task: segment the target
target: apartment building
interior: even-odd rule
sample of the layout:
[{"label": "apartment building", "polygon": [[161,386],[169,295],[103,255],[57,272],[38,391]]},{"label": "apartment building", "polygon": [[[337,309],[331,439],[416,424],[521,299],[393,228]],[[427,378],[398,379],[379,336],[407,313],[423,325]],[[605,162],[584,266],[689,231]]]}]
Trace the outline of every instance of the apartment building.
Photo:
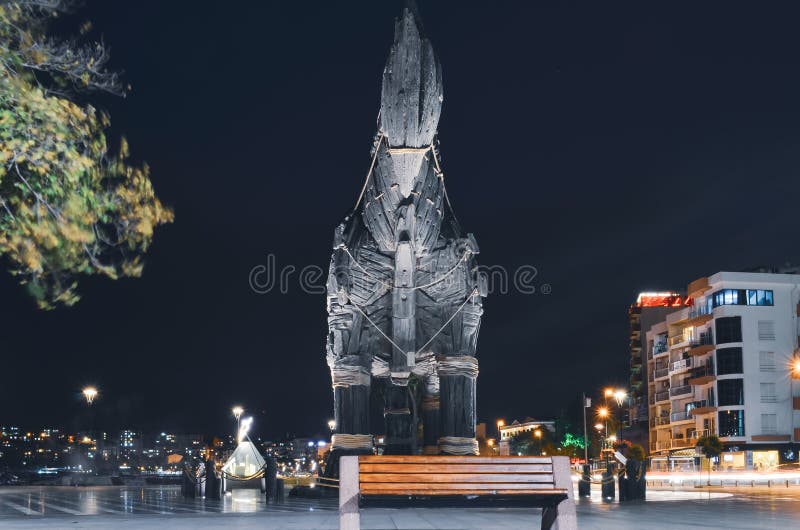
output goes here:
[{"label": "apartment building", "polygon": [[646,330],[649,434],[649,446],[653,468],[658,469],[694,462],[696,439],[706,434],[718,434],[727,449],[718,463],[722,469],[772,469],[783,463],[798,461],[794,442],[800,441],[800,387],[792,379],[792,362],[798,348],[798,319],[800,295],[800,275],[793,274],[720,272],[690,283],[687,290],[688,307],[673,312]]},{"label": "apartment building", "polygon": [[630,337],[629,345],[630,365],[629,388],[629,396],[627,412],[627,418],[623,418],[624,426],[621,431],[621,437],[646,447],[648,443],[648,388],[644,361],[644,352],[645,332],[653,325],[664,320],[667,315],[685,305],[685,298],[682,293],[674,292],[641,292],[634,303],[629,308],[628,313]]}]

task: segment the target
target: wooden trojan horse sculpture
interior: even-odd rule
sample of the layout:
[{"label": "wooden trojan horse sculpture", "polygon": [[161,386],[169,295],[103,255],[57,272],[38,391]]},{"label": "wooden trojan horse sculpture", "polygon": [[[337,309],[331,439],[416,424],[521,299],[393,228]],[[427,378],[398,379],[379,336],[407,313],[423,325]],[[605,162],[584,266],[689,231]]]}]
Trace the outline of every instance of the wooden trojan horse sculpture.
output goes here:
[{"label": "wooden trojan horse sculpture", "polygon": [[[420,421],[425,454],[478,454],[475,432],[477,360],[475,354],[485,288],[479,278],[475,257],[479,250],[472,234],[463,237],[446,195],[435,139],[442,102],[441,69],[430,43],[423,35],[415,6],[408,5],[395,26],[395,37],[383,75],[379,128],[373,143],[371,168],[354,211],[336,228],[327,289],[328,324],[327,357],[334,390],[336,433],[333,438],[333,455],[372,452],[375,432],[386,433],[384,454],[417,454]],[[382,395],[385,426],[370,428],[371,396]]]}]

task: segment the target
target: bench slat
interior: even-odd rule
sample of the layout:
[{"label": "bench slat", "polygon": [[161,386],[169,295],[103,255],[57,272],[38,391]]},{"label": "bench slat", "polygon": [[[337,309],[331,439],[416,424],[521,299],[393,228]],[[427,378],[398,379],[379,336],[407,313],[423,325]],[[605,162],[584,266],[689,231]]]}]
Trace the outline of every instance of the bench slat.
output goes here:
[{"label": "bench slat", "polygon": [[361,484],[370,483],[407,483],[454,484],[465,483],[469,484],[482,483],[518,483],[522,484],[531,483],[554,483],[553,474],[522,474],[502,473],[498,474],[484,473],[449,473],[433,474],[395,472],[397,473],[359,473],[359,480]]},{"label": "bench slat", "polygon": [[360,464],[359,469],[360,473],[386,473],[399,472],[422,473],[480,473],[484,472],[493,473],[546,473],[552,475],[552,464],[546,464],[475,464],[470,463],[448,464],[397,464],[382,463],[378,464]]},{"label": "bench slat", "polygon": [[480,484],[430,484],[408,483],[369,483],[360,485],[360,494],[397,494],[401,495],[412,494],[446,495],[465,494],[465,491],[491,493],[502,491],[511,491],[520,494],[527,492],[552,494],[565,494],[566,490],[554,488],[552,484],[524,484],[504,483],[490,484],[486,483]]},{"label": "bench slat", "polygon": [[552,461],[550,457],[507,456],[497,457],[461,456],[430,456],[408,455],[364,455],[359,457],[359,464],[399,463],[420,464],[462,464],[466,463],[475,464],[509,464],[513,465],[528,464],[542,464],[551,465]]}]

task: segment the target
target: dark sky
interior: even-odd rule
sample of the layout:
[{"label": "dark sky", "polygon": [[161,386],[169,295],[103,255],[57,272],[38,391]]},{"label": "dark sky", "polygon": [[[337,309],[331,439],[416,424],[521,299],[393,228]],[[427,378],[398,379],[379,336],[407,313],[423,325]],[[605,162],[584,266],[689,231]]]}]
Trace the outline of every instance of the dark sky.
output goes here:
[{"label": "dark sky", "polygon": [[[421,1],[422,17],[443,66],[445,93],[440,138],[449,195],[463,228],[478,237],[481,263],[514,269],[527,263],[539,269],[535,285],[550,284],[552,294],[496,293],[487,299],[479,344],[478,419],[554,416],[583,392],[627,380],[627,307],[641,289],[683,288],[690,280],[715,272],[798,259],[797,198],[800,187],[800,44],[796,11],[753,2],[585,3]],[[379,100],[381,74],[402,2],[219,2],[90,0],[75,21],[90,19],[112,49],[114,63],[134,88],[128,99],[98,98],[98,105],[111,111],[115,134],[126,133],[135,156],[150,163],[157,193],[176,210],[176,223],[158,231],[141,280],[85,279],[77,307],[41,313],[7,274],[0,274],[0,352],[2,359],[0,423],[70,425],[81,413],[78,391],[87,382],[102,390],[94,411],[101,426],[212,432],[230,429],[229,407],[240,402],[253,413],[261,433],[322,433],[333,408],[329,374],[324,357],[326,319],[324,295],[302,293],[295,275],[287,293],[254,294],[248,284],[248,272],[274,254],[278,266],[328,265],[334,227],[354,203],[366,173]]]}]

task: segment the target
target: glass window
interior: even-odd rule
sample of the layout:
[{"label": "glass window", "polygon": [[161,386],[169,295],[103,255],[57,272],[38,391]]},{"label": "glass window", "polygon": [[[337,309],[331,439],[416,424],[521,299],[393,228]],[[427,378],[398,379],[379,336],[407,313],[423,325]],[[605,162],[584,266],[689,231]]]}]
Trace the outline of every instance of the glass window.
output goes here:
[{"label": "glass window", "polygon": [[718,427],[720,437],[739,436],[745,436],[744,423],[744,411],[740,410],[734,410],[732,411],[720,411],[718,414]]},{"label": "glass window", "polygon": [[743,392],[743,379],[730,379],[728,380],[719,380],[717,383],[718,393],[717,391],[718,405],[721,406],[727,406],[744,405]]},{"label": "glass window", "polygon": [[721,344],[733,342],[742,342],[741,323],[741,317],[729,317],[716,319],[715,323],[716,327],[717,344]]},{"label": "glass window", "polygon": [[749,290],[747,291],[748,301],[748,305],[757,305],[757,291],[755,290]]},{"label": "glass window", "polygon": [[719,375],[743,373],[742,348],[738,347],[732,348],[722,348],[717,350],[717,372]]}]

